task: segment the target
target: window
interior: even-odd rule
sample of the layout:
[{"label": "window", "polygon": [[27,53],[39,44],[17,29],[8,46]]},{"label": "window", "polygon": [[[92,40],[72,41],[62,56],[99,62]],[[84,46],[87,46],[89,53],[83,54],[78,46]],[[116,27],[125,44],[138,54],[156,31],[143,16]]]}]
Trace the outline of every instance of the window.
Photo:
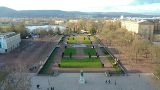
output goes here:
[{"label": "window", "polygon": [[7,52],[7,49],[5,49],[5,52]]},{"label": "window", "polygon": [[0,48],[2,48],[1,41],[0,43]]}]

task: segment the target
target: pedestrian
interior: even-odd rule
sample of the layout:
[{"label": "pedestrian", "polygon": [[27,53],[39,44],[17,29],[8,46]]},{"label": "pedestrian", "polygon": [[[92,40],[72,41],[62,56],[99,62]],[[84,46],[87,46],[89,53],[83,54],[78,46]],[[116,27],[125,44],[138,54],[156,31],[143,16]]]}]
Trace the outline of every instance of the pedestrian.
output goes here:
[{"label": "pedestrian", "polygon": [[104,82],[107,83],[107,80]]},{"label": "pedestrian", "polygon": [[40,86],[40,85],[38,83],[37,88],[38,90]]},{"label": "pedestrian", "polygon": [[116,79],[115,81],[115,86],[116,84]]},{"label": "pedestrian", "polygon": [[108,82],[110,85],[111,82],[109,78]]},{"label": "pedestrian", "polygon": [[52,90],[54,90],[54,87],[52,87]]}]

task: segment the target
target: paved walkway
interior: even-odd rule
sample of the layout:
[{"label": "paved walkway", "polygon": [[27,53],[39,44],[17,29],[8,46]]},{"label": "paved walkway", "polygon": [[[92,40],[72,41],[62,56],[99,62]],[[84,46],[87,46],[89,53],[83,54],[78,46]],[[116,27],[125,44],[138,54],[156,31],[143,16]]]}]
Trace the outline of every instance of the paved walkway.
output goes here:
[{"label": "paved walkway", "polygon": [[[107,77],[103,74],[105,73],[84,73],[84,77],[86,81],[86,84],[79,84],[79,73],[63,73],[56,77],[44,76],[35,76],[31,79],[32,85],[31,90],[48,90],[46,89],[52,86],[53,87],[54,85],[55,90],[156,90],[160,90],[160,88],[158,89],[158,84],[155,84],[155,82],[153,79],[153,78],[152,74],[133,74],[129,74],[129,76],[117,76]],[[105,83],[106,80],[111,80],[111,83]],[[40,89],[37,89],[36,86],[38,84],[40,85]],[[140,75],[140,77],[138,76]]]}]

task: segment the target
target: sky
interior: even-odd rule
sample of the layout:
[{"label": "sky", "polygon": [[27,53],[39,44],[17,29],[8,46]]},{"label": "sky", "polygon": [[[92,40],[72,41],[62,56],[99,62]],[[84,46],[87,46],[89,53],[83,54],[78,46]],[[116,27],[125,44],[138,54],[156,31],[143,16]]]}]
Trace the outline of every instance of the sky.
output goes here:
[{"label": "sky", "polygon": [[56,10],[73,11],[92,12],[155,12],[159,11],[160,13],[160,0],[0,0],[0,6],[8,7],[17,10]]}]

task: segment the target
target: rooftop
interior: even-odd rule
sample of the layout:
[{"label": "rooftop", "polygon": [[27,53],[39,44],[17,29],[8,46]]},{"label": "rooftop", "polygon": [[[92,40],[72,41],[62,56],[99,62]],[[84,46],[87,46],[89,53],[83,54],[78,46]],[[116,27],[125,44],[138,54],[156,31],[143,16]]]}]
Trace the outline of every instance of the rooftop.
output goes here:
[{"label": "rooftop", "polygon": [[13,36],[17,34],[14,32],[8,32],[6,33],[0,33],[0,37],[4,37],[8,38]]}]

